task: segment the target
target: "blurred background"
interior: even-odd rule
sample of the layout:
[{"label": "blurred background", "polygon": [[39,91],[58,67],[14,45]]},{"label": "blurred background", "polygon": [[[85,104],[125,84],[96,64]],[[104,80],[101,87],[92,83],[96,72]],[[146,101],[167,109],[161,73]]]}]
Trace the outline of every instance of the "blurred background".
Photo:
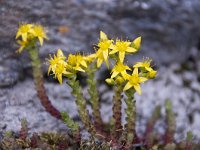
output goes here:
[{"label": "blurred background", "polygon": [[[65,125],[48,114],[41,105],[34,88],[29,57],[25,51],[21,54],[14,53],[18,47],[16,44],[15,36],[19,23],[23,22],[32,23],[38,23],[46,27],[49,39],[40,50],[40,52],[43,62],[43,68],[45,79],[45,85],[48,94],[54,105],[60,110],[69,112],[72,117],[77,118],[77,113],[73,98],[70,94],[70,88],[64,84],[61,86],[54,80],[46,75],[48,66],[45,60],[50,54],[55,53],[58,48],[62,49],[66,55],[70,53],[75,53],[79,51],[89,52],[93,52],[93,44],[98,43],[99,33],[102,29],[111,38],[119,38],[132,40],[138,36],[142,36],[142,45],[141,50],[127,59],[130,64],[137,60],[142,60],[143,57],[149,57],[153,59],[158,71],[157,78],[142,85],[143,96],[136,95],[136,100],[138,117],[137,130],[142,133],[146,121],[157,104],[163,106],[166,99],[171,99],[176,116],[177,126],[176,140],[184,137],[187,131],[191,130],[194,134],[196,139],[200,139],[200,58],[200,0],[97,0],[29,0],[0,0],[0,121],[0,133],[9,130],[19,131],[20,125],[20,121],[23,117],[27,118],[31,131],[60,131],[66,129]],[[113,93],[104,84],[100,84],[99,91],[102,96],[102,115],[106,122],[112,114],[111,109],[111,100]],[[165,126],[162,119],[156,124],[156,130],[163,134]],[[103,70],[97,76],[104,77],[105,71]],[[163,108],[160,115],[166,116]]]}]

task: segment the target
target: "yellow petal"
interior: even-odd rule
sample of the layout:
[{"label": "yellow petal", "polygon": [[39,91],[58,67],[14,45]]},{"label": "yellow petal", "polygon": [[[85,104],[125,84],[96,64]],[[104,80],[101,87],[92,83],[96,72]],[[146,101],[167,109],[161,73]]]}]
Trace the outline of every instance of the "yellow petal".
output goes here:
[{"label": "yellow petal", "polygon": [[43,44],[43,38],[42,37],[38,37],[41,47]]},{"label": "yellow petal", "polygon": [[71,75],[72,73],[67,71],[63,71],[63,74],[66,75]]},{"label": "yellow petal", "polygon": [[108,69],[109,69],[109,62],[107,58],[105,61],[105,62]]},{"label": "yellow petal", "polygon": [[111,78],[117,77],[116,76],[120,73],[119,72],[115,72],[115,70],[112,74]]},{"label": "yellow petal", "polygon": [[133,72],[132,74],[133,76],[133,74],[138,75],[138,68],[134,68]]},{"label": "yellow petal", "polygon": [[152,72],[152,68],[150,67],[145,67],[146,70],[150,72],[151,70]]},{"label": "yellow petal", "polygon": [[100,39],[104,40],[108,39],[106,34],[102,31],[100,31]]},{"label": "yellow petal", "polygon": [[57,57],[63,57],[64,56],[62,51],[63,50],[59,49],[57,51]]},{"label": "yellow petal", "polygon": [[81,60],[81,65],[85,67],[87,67],[87,63],[83,60],[82,62]]},{"label": "yellow petal", "polygon": [[142,83],[148,80],[148,79],[144,77],[140,77],[139,80],[140,83]]},{"label": "yellow petal", "polygon": [[27,41],[27,33],[23,33],[25,34],[22,34],[22,39],[23,41]]},{"label": "yellow petal", "polygon": [[75,67],[75,70],[83,72],[85,72],[85,70],[84,70],[80,67]]},{"label": "yellow petal", "polygon": [[108,54],[113,54],[119,51],[115,49],[114,49]]},{"label": "yellow petal", "polygon": [[138,51],[140,49],[141,43],[141,36],[137,38],[133,41],[133,47],[137,49]]},{"label": "yellow petal", "polygon": [[86,59],[90,61],[96,58],[97,57],[96,54],[91,54],[87,56]]},{"label": "yellow petal", "polygon": [[157,73],[158,72],[152,69],[148,74],[148,77],[151,78],[155,78]]},{"label": "yellow petal", "polygon": [[122,63],[124,61],[125,53],[126,52],[119,52],[119,58]]},{"label": "yellow petal", "polygon": [[97,62],[97,67],[99,68],[101,65],[103,61],[102,59],[98,59]]},{"label": "yellow petal", "polygon": [[112,50],[116,49],[116,46],[112,44],[109,46],[109,49],[114,49]]},{"label": "yellow petal", "polygon": [[16,40],[20,35],[21,33],[18,31],[16,35]]},{"label": "yellow petal", "polygon": [[135,68],[138,67],[136,68],[141,67],[143,66],[143,63],[142,62],[138,62],[133,66]]},{"label": "yellow petal", "polygon": [[127,79],[127,75],[126,71],[122,71],[121,74],[124,79]]},{"label": "yellow petal", "polygon": [[62,74],[59,74],[57,77],[60,84],[62,84]]},{"label": "yellow petal", "polygon": [[108,50],[104,50],[103,53],[104,60],[107,60],[108,56]]},{"label": "yellow petal", "polygon": [[49,76],[51,69],[51,64],[48,69],[48,73],[47,73]]},{"label": "yellow petal", "polygon": [[123,76],[125,80],[130,80],[128,79],[132,76],[130,75],[126,73],[126,74],[123,75],[125,76],[121,75]]},{"label": "yellow petal", "polygon": [[126,65],[126,70],[131,70],[131,68],[127,66]]},{"label": "yellow petal", "polygon": [[137,50],[135,48],[129,47],[125,50],[128,52],[136,52]]},{"label": "yellow petal", "polygon": [[109,78],[105,80],[108,84],[113,85],[114,84],[114,80]]},{"label": "yellow petal", "polygon": [[134,85],[134,88],[138,93],[140,96],[142,93],[141,88],[139,84],[135,84],[137,85]]},{"label": "yellow petal", "polygon": [[128,82],[125,86],[123,90],[124,91],[125,91],[131,88],[133,86]]}]

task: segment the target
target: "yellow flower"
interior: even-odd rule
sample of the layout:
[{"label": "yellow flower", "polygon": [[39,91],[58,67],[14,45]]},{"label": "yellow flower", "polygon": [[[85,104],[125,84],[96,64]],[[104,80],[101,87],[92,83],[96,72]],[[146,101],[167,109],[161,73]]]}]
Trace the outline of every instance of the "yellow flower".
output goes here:
[{"label": "yellow flower", "polygon": [[52,69],[53,72],[55,72],[57,65],[63,63],[63,64],[66,63],[65,60],[66,58],[63,53],[61,49],[58,49],[57,51],[57,55],[54,54],[53,59],[51,55],[50,58],[51,59],[47,59],[50,64],[48,71],[48,75]]},{"label": "yellow flower", "polygon": [[42,47],[43,43],[43,39],[48,39],[46,33],[45,29],[40,25],[34,25],[33,28],[32,33],[34,36],[34,37],[38,38],[41,45]]},{"label": "yellow flower", "polygon": [[152,61],[153,60],[148,58],[142,62],[138,62],[132,67],[136,68],[140,68],[138,67],[144,68],[148,71],[151,71],[152,69],[150,66],[150,65]]},{"label": "yellow flower", "polygon": [[62,77],[63,75],[67,75],[72,74],[66,71],[66,67],[65,63],[58,63],[55,68],[54,72],[55,78],[57,78],[60,84],[62,84]]},{"label": "yellow flower", "polygon": [[21,36],[22,36],[22,40],[25,41],[27,41],[28,35],[28,34],[32,32],[32,30],[33,24],[24,24],[20,25],[16,35],[16,39]]},{"label": "yellow flower", "polygon": [[87,64],[86,58],[83,56],[79,54],[75,55],[69,54],[67,62],[68,68],[72,70],[73,72],[74,70],[77,71],[85,72],[85,69],[83,68],[87,68],[88,65]]},{"label": "yellow flower", "polygon": [[132,42],[131,46],[137,50],[139,50],[141,46],[141,36],[137,38]]},{"label": "yellow flower", "polygon": [[97,61],[97,67],[99,68],[103,62],[104,60],[106,63],[107,67],[109,67],[109,63],[108,59],[105,60],[103,56],[103,53],[101,51],[97,51],[96,53]]},{"label": "yellow flower", "polygon": [[19,47],[16,52],[19,53],[21,53],[26,46],[27,46],[28,42],[29,41],[23,41],[19,40],[16,42],[20,45],[20,49]]},{"label": "yellow flower", "polygon": [[155,78],[157,73],[158,72],[152,69],[147,73],[147,77],[151,79]]},{"label": "yellow flower", "polygon": [[114,40],[109,40],[107,36],[104,32],[100,31],[100,39],[98,44],[98,48],[99,46],[97,53],[96,51],[97,61],[97,67],[100,67],[103,61],[105,61],[108,67],[109,65],[108,63],[109,51],[112,45],[113,41]]},{"label": "yellow flower", "polygon": [[122,63],[123,62],[118,62],[113,68],[111,72],[112,73],[111,78],[113,78],[120,74],[121,74],[124,79],[126,79],[127,74],[126,70],[132,70],[127,66]]},{"label": "yellow flower", "polygon": [[146,82],[145,81],[149,79],[143,77],[139,77],[138,70],[138,68],[134,68],[133,72],[131,76],[129,75],[127,84],[125,86],[123,90],[125,91],[133,87],[134,88],[136,92],[138,92],[139,95],[143,94],[142,93],[140,85],[140,83]]},{"label": "yellow flower", "polygon": [[50,55],[50,59],[48,59],[48,61],[50,65],[49,64],[48,74],[48,76],[51,70],[55,76],[54,77],[58,79],[59,83],[62,84],[62,76],[65,75],[70,75],[71,73],[67,71],[66,72],[66,67],[67,63],[65,61],[66,57],[63,54],[62,50],[60,49],[58,49],[57,54],[58,55],[54,55],[53,59]]},{"label": "yellow flower", "polygon": [[112,45],[111,47],[112,51],[109,53],[112,54],[117,53],[118,51],[119,55],[119,59],[122,63],[124,60],[125,56],[125,52],[131,52],[129,53],[134,52],[138,51],[134,48],[132,47],[131,46],[131,42],[127,41],[125,41],[117,40],[115,45]]}]

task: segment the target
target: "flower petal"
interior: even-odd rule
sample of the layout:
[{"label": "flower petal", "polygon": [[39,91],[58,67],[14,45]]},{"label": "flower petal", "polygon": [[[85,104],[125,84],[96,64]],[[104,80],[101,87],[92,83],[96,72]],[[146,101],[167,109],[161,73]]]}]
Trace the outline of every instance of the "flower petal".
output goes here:
[{"label": "flower petal", "polygon": [[112,78],[116,77],[119,73],[119,72],[114,71],[111,76],[111,78]]},{"label": "flower petal", "polygon": [[145,67],[146,70],[150,72],[150,71],[154,70],[150,67]]},{"label": "flower petal", "polygon": [[139,77],[139,83],[142,83],[148,80],[147,78],[143,77]]},{"label": "flower petal", "polygon": [[105,40],[108,39],[106,34],[102,31],[100,31],[100,38],[101,40]]},{"label": "flower petal", "polygon": [[104,50],[103,53],[104,60],[107,60],[108,58],[108,50]]},{"label": "flower petal", "polygon": [[143,67],[143,63],[142,62],[138,62],[132,67],[137,68],[135,67],[139,68],[137,67]]},{"label": "flower petal", "polygon": [[124,79],[127,79],[127,72],[126,71],[122,71],[121,74]]},{"label": "flower petal", "polygon": [[118,52],[118,50],[117,49],[113,49],[109,54],[113,54]]},{"label": "flower petal", "polygon": [[141,45],[141,37],[142,36],[138,37],[133,41],[132,45],[135,49],[139,50]]},{"label": "flower petal", "polygon": [[126,52],[136,52],[137,50],[135,48],[129,47],[126,49]]},{"label": "flower petal", "polygon": [[81,72],[85,72],[86,71],[81,68],[81,67],[77,66],[79,67],[75,67],[74,69]]},{"label": "flower petal", "polygon": [[97,67],[99,68],[101,65],[103,61],[102,59],[97,59]]},{"label": "flower petal", "polygon": [[132,87],[134,87],[128,82],[125,86],[123,90],[124,91],[125,91],[131,88]]},{"label": "flower petal", "polygon": [[42,37],[38,37],[41,47],[43,44],[43,38]]},{"label": "flower petal", "polygon": [[84,60],[80,62],[82,66],[87,67],[87,64]]},{"label": "flower petal", "polygon": [[137,85],[134,85],[134,88],[138,93],[140,96],[142,93],[141,88],[139,84],[135,84]]},{"label": "flower petal", "polygon": [[23,33],[25,34],[22,34],[22,39],[23,41],[27,41],[27,33]]},{"label": "flower petal", "polygon": [[126,52],[119,52],[119,58],[122,63],[124,61],[125,53]]},{"label": "flower petal", "polygon": [[132,75],[138,75],[138,68],[134,68]]},{"label": "flower petal", "polygon": [[57,78],[60,84],[62,84],[62,74],[58,74]]}]

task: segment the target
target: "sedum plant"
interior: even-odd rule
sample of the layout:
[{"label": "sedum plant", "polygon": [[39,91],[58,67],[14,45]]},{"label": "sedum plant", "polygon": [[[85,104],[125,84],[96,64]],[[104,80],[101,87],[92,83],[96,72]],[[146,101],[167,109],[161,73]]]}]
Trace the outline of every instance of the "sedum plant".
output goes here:
[{"label": "sedum plant", "polygon": [[[153,127],[156,121],[159,117],[160,107],[156,108],[150,120],[149,120],[145,134],[146,138],[139,138],[136,133],[135,129],[136,115],[136,107],[134,95],[137,93],[142,95],[141,84],[156,77],[157,71],[152,68],[152,60],[148,58],[145,59],[141,62],[136,62],[129,66],[127,65],[125,60],[127,55],[133,55],[138,52],[141,46],[141,36],[132,41],[117,39],[109,39],[105,33],[101,31],[99,40],[94,49],[94,53],[85,55],[78,53],[65,56],[62,50],[58,49],[56,54],[51,55],[47,60],[49,64],[48,75],[53,75],[61,85],[63,82],[63,78],[67,79],[67,83],[71,88],[71,94],[75,97],[75,101],[78,109],[79,116],[84,127],[90,135],[93,145],[96,141],[106,143],[107,147],[111,147],[114,149],[133,149],[137,147],[139,141],[140,148],[154,149],[158,149],[159,145],[155,143],[156,139],[153,133]],[[67,112],[60,112],[52,105],[45,92],[43,78],[41,68],[41,62],[39,56],[39,47],[43,45],[44,40],[47,40],[46,30],[40,25],[36,24],[24,24],[26,23],[20,25],[16,36],[17,41],[20,46],[17,52],[20,53],[24,50],[27,50],[31,59],[33,70],[33,75],[37,92],[41,102],[45,109],[53,116],[61,120],[71,129],[74,140],[81,145],[84,143],[81,139],[81,130],[80,125],[71,118]],[[114,87],[114,95],[112,101],[112,110],[113,114],[108,124],[102,121],[100,109],[100,96],[98,90],[95,74],[102,66],[104,62],[109,70],[110,68],[110,78],[106,79],[105,82]],[[167,119],[167,123],[171,126],[167,129],[163,140],[166,144],[165,150],[172,149],[174,147],[173,136],[175,130],[174,117],[171,107],[170,101],[166,101]],[[88,94],[90,95],[89,100],[85,98],[77,76],[81,72],[87,74]],[[121,122],[122,118],[122,94],[126,95],[125,101],[126,105],[125,114],[126,112],[126,122],[124,127]],[[87,107],[88,102],[91,104],[92,110],[91,118]],[[188,150],[190,150],[189,143],[187,144]]]}]

